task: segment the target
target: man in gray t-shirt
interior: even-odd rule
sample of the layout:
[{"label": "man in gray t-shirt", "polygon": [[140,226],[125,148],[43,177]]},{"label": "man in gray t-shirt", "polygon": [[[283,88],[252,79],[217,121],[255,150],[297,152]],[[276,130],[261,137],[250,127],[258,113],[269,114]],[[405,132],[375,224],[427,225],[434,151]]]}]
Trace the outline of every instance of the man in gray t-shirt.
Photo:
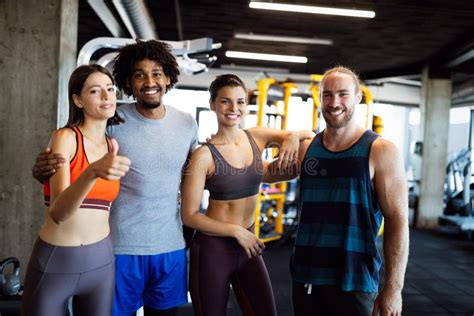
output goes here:
[{"label": "man in gray t-shirt", "polygon": [[[162,42],[151,40],[138,42],[121,48],[115,60],[113,73],[118,87],[136,99],[136,103],[124,105],[117,108],[117,112],[126,123],[107,127],[109,135],[118,141],[120,154],[128,157],[132,162],[130,171],[121,181],[121,190],[117,199],[113,202],[110,215],[110,225],[115,254],[115,287],[113,315],[132,315],[143,305],[146,315],[176,315],[177,306],[187,303],[187,262],[180,215],[178,207],[178,194],[182,169],[189,155],[197,143],[197,125],[192,116],[162,103],[163,96],[177,81],[179,73],[178,65],[168,46]],[[58,166],[53,164],[58,156],[43,154],[45,158],[36,161],[51,161],[50,166],[42,167],[37,163],[34,170],[35,177],[40,178],[51,175]]]},{"label": "man in gray t-shirt", "polygon": [[113,72],[118,88],[135,97],[136,103],[119,107],[117,111],[126,122],[122,125],[116,125],[109,128],[111,137],[116,138],[120,145],[120,152],[127,155],[132,161],[130,176],[122,179],[120,195],[112,205],[110,222],[116,257],[116,281],[113,311],[113,315],[131,315],[143,304],[146,315],[172,315],[176,313],[176,307],[187,302],[187,275],[185,246],[182,233],[182,227],[178,205],[178,193],[182,169],[188,156],[196,144],[197,128],[195,120],[189,115],[161,103],[163,96],[177,81],[179,73],[177,62],[166,44],[153,40],[140,42],[121,48],[115,60]]},{"label": "man in gray t-shirt", "polygon": [[129,176],[122,178],[120,193],[117,199],[113,202],[110,216],[111,232],[116,255],[150,255],[166,253],[183,249],[185,245],[182,236],[182,224],[178,208],[178,194],[181,177],[181,171],[188,155],[195,145],[197,131],[196,122],[191,115],[181,112],[172,107],[161,105],[165,110],[165,115],[160,119],[150,119],[142,115],[137,108],[136,103],[119,106],[117,110],[119,116],[125,120],[125,124],[108,126],[108,135],[118,141],[120,154],[128,157],[132,162],[129,172]]}]

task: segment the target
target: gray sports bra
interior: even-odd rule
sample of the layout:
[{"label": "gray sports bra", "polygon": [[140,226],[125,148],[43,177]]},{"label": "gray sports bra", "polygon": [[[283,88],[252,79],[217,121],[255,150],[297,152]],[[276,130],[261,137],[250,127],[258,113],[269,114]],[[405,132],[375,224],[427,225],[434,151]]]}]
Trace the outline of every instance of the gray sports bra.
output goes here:
[{"label": "gray sports bra", "polygon": [[252,164],[243,168],[236,168],[230,165],[219,152],[214,145],[209,142],[205,143],[211,151],[215,164],[215,171],[213,175],[207,179],[205,184],[207,189],[210,191],[210,198],[217,200],[230,200],[243,198],[254,195],[258,193],[263,174],[263,167],[260,149],[248,131],[244,130],[248,138],[252,148],[253,158]]}]

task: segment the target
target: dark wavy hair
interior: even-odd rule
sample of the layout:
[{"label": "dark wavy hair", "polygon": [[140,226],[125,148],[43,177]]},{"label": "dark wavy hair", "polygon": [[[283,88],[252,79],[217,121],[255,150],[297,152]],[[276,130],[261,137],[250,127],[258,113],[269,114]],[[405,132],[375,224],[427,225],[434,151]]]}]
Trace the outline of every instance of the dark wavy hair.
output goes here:
[{"label": "dark wavy hair", "polygon": [[151,40],[145,41],[137,40],[137,43],[124,46],[119,50],[119,54],[115,57],[114,61],[113,74],[116,80],[117,87],[125,92],[129,96],[133,95],[132,89],[127,84],[131,77],[136,63],[145,59],[153,60],[162,66],[165,75],[170,78],[170,83],[166,88],[166,92],[170,90],[178,81],[178,77],[180,73],[176,59],[171,52],[171,47],[166,43],[155,40]]},{"label": "dark wavy hair", "polygon": [[224,74],[216,77],[209,86],[210,98],[213,103],[215,101],[219,91],[221,89],[228,86],[233,87],[242,87],[247,94],[247,90],[244,83],[243,82],[239,77],[233,74]]},{"label": "dark wavy hair", "polygon": [[[95,73],[101,73],[107,75],[111,80],[114,85],[115,83],[114,79],[112,75],[105,67],[95,64],[91,64],[89,65],[84,65],[80,66],[74,70],[69,79],[68,88],[69,110],[69,115],[68,120],[65,127],[75,127],[80,125],[84,120],[84,114],[82,109],[75,105],[73,98],[73,95],[80,95],[85,83],[89,76]],[[114,125],[124,123],[124,120],[115,112],[114,116],[107,120],[107,125]]]}]

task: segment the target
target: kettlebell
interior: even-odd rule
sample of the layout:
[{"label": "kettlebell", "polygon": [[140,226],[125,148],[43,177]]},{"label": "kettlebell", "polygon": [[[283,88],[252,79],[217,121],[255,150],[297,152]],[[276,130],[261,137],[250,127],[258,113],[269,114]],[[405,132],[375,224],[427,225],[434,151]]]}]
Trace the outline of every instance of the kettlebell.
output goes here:
[{"label": "kettlebell", "polygon": [[[18,259],[14,257],[10,257],[0,262],[0,294],[5,295],[14,295],[18,293],[20,289],[20,263]],[[4,274],[5,267],[9,264],[13,264],[14,268],[13,272],[9,274]]]}]

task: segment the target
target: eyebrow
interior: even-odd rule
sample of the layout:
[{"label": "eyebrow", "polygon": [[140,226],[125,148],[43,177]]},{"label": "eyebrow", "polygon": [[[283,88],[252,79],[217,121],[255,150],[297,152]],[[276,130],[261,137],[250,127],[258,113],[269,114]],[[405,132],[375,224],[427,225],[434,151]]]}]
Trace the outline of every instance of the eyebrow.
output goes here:
[{"label": "eyebrow", "polygon": [[[88,89],[96,87],[102,88],[102,86],[98,84],[94,84],[96,85],[92,85],[87,87]],[[114,86],[114,85],[113,83],[109,83],[105,86]]]},{"label": "eyebrow", "polygon": [[[349,89],[339,89],[341,90],[337,90],[336,93],[344,92],[348,92],[351,90]],[[323,93],[332,93],[332,91],[330,90],[323,90]]]},{"label": "eyebrow", "polygon": [[[150,71],[152,72],[157,71],[164,72],[164,69],[162,68],[154,68]],[[145,72],[145,70],[140,68],[137,68],[133,69],[133,72]]]},{"label": "eyebrow", "polygon": [[[221,96],[220,99],[230,100],[233,98]],[[243,100],[245,100],[245,98],[237,98],[238,101]]]}]

